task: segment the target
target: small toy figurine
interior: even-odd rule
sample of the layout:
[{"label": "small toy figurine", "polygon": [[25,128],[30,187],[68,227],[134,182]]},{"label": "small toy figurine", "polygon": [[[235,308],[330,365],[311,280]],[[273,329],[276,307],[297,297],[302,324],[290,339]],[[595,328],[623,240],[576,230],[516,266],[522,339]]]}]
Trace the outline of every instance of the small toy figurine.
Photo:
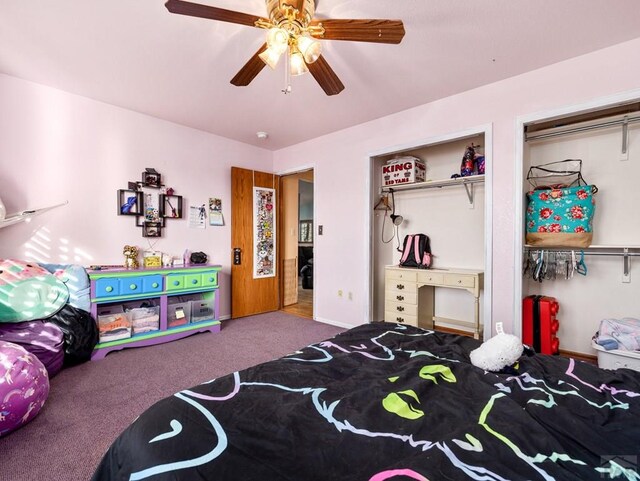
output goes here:
[{"label": "small toy figurine", "polygon": [[139,269],[138,254],[138,247],[134,246],[125,245],[123,249],[123,253],[125,256],[125,260],[124,267],[128,269]]}]

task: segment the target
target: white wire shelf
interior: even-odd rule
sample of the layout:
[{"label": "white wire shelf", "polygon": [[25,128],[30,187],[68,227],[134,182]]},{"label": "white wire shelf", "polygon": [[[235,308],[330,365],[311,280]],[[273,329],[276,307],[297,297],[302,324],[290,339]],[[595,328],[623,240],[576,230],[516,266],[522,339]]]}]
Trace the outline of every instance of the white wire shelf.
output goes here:
[{"label": "white wire shelf", "polygon": [[34,217],[48,211],[61,206],[68,204],[68,201],[51,206],[46,207],[32,210],[27,210],[17,213],[6,216],[5,219],[0,220],[0,228],[6,227],[22,222],[28,222]]}]

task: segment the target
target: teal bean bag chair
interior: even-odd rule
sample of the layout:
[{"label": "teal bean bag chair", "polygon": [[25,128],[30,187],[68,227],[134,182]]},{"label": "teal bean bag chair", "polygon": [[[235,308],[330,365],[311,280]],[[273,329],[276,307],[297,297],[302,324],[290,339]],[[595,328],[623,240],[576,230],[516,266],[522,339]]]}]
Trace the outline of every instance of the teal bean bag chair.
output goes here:
[{"label": "teal bean bag chair", "polygon": [[28,321],[38,319],[44,319],[56,313],[68,302],[69,294],[67,286],[60,280],[45,269],[34,262],[30,262],[8,259],[0,259],[0,323],[8,323]]}]

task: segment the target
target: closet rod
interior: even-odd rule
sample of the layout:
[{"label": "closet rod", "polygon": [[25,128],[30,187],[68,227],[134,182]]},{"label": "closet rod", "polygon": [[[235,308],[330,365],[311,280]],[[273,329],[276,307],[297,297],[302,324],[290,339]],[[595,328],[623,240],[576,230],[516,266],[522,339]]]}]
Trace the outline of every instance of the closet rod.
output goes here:
[{"label": "closet rod", "polygon": [[572,252],[582,255],[587,256],[608,256],[627,257],[631,257],[640,256],[640,253],[630,252],[625,253],[623,252],[616,253],[612,252],[584,252],[579,249],[558,250],[538,248],[528,248],[527,251],[530,252],[535,251],[539,252],[543,251],[557,253],[569,254]]},{"label": "closet rod", "polygon": [[568,129],[554,132],[549,132],[536,135],[535,132],[530,134],[525,134],[525,141],[542,139],[554,137],[593,130],[604,128],[639,122],[640,122],[640,116],[635,117],[629,117],[625,119],[620,119],[603,122],[596,124]]}]

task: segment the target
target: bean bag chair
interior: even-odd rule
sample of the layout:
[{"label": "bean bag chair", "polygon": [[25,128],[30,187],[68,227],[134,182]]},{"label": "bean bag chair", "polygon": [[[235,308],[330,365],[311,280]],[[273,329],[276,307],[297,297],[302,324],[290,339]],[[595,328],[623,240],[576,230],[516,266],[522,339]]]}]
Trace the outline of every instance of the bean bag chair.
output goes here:
[{"label": "bean bag chair", "polygon": [[33,354],[40,360],[47,370],[50,379],[61,370],[64,360],[64,339],[63,332],[57,325],[40,320],[17,323],[10,323],[0,324],[0,341],[10,342],[19,345],[29,352]]},{"label": "bean bag chair", "polygon": [[38,319],[44,319],[59,311],[68,302],[69,294],[67,286],[61,281],[38,264],[8,259],[0,259],[0,323],[15,322],[21,322]]},{"label": "bean bag chair", "polygon": [[93,317],[87,312],[68,304],[58,312],[47,319],[46,322],[55,325],[62,331],[64,340],[64,365],[67,366],[75,365],[89,360],[95,346],[99,340],[99,332],[97,324]]},{"label": "bean bag chair", "polygon": [[0,437],[28,423],[39,413],[47,398],[49,391],[49,380],[46,369],[37,357],[16,344],[0,341]]}]

